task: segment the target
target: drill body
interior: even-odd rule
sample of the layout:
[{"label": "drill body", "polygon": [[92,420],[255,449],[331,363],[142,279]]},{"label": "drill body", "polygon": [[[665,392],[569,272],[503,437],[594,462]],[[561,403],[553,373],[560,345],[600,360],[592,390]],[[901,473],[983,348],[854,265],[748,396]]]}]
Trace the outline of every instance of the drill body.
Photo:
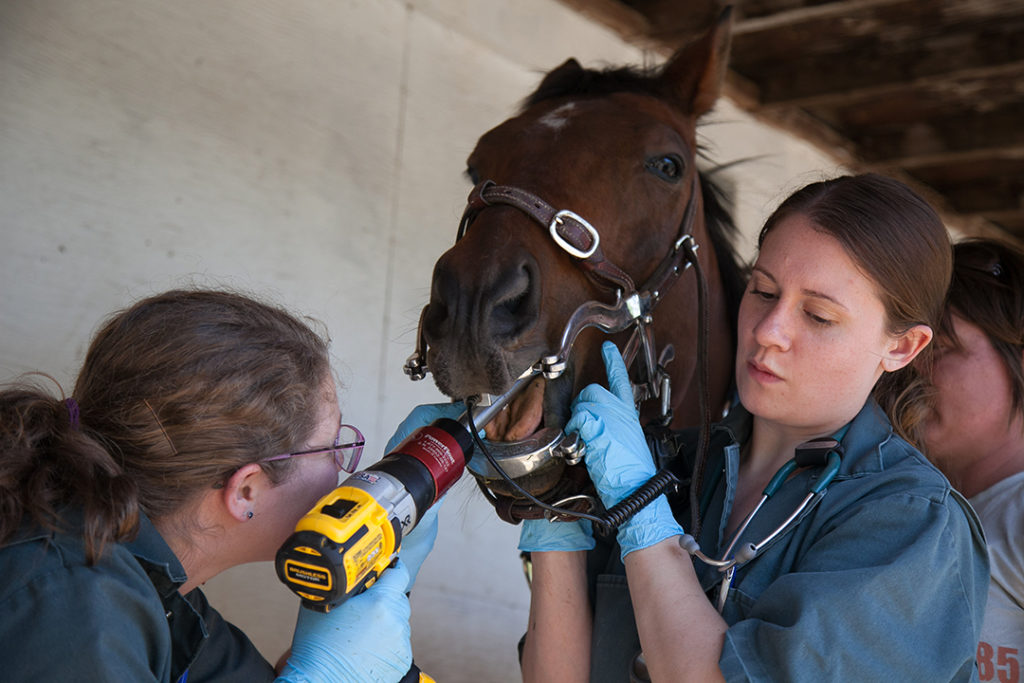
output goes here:
[{"label": "drill body", "polygon": [[349,476],[340,486],[324,497],[297,523],[295,531],[278,551],[275,564],[279,578],[302,599],[303,605],[310,609],[326,612],[372,585],[397,556],[404,536],[414,528],[423,515],[461,476],[472,451],[472,436],[464,425],[455,420],[443,418],[414,432],[395,449],[373,465]]}]

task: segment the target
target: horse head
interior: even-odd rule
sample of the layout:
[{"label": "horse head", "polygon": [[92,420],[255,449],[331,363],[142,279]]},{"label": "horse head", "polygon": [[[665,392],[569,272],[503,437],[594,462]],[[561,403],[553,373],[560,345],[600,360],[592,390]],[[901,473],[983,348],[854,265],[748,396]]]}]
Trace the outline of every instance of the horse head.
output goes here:
[{"label": "horse head", "polygon": [[[606,334],[624,349],[639,399],[656,399],[643,404],[642,415],[680,426],[699,422],[697,370],[706,370],[711,405],[723,405],[731,380],[734,346],[730,302],[738,296],[740,273],[721,222],[707,220],[721,209],[697,169],[696,123],[717,99],[727,61],[730,22],[727,12],[704,36],[681,49],[661,68],[649,71],[624,68],[590,71],[571,59],[547,74],[517,115],[482,135],[468,159],[467,174],[474,184],[455,245],[435,263],[430,300],[421,317],[421,336],[428,349],[425,360],[440,390],[453,398],[503,393],[530,369],[536,377],[486,429],[491,443],[520,443],[541,434],[562,432],[572,399],[587,383],[605,380],[598,346]],[[688,266],[708,280],[706,308],[710,336],[705,360],[698,362],[698,288]],[[562,465],[526,475],[531,494],[542,495],[567,478]],[[516,495],[499,484],[492,488],[501,495]]]}]

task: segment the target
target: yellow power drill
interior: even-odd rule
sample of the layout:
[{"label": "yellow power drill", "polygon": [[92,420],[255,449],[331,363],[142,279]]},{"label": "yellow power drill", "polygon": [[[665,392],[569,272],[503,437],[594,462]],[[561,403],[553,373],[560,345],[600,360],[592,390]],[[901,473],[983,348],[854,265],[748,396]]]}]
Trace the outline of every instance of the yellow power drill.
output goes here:
[{"label": "yellow power drill", "polygon": [[[402,540],[416,525],[423,515],[461,476],[472,453],[473,438],[469,428],[469,413],[457,419],[443,418],[417,430],[375,464],[351,475],[336,489],[324,497],[298,522],[295,530],[278,551],[275,564],[280,580],[300,597],[304,606],[324,613],[372,585],[398,555]],[[512,398],[525,389],[538,371],[532,371],[521,376],[506,393],[492,399],[489,405],[472,408],[473,425],[479,430],[492,420]]]},{"label": "yellow power drill", "polygon": [[326,612],[369,587],[396,558],[403,538],[413,529],[422,516],[460,477],[473,448],[473,441],[468,429],[456,420],[442,418],[416,431],[377,463],[351,475],[337,488],[322,498],[297,524],[295,530],[278,551],[275,564],[279,578],[300,597],[305,608]]},{"label": "yellow power drill", "polygon": [[[473,443],[468,413],[458,419],[442,418],[414,432],[377,463],[351,475],[337,488],[322,498],[297,524],[295,530],[276,553],[275,567],[280,580],[300,597],[305,608],[326,612],[369,587],[397,558],[403,538],[414,528],[423,515],[461,476],[472,453]],[[536,373],[526,373],[507,392],[473,413],[473,424],[479,430],[492,420],[511,399],[525,388]],[[419,670],[415,662],[400,683],[434,683],[434,679]]]}]

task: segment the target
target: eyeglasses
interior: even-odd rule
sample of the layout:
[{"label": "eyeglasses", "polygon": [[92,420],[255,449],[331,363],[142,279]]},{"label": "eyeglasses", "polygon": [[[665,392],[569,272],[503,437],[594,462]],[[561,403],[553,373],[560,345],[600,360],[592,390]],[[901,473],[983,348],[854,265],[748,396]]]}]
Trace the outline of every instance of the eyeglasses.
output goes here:
[{"label": "eyeglasses", "polygon": [[328,453],[333,453],[335,463],[339,469],[350,473],[356,471],[365,443],[364,435],[355,427],[347,424],[341,424],[335,440],[331,446],[278,455],[262,459],[257,462],[267,462],[287,459],[295,457]]}]

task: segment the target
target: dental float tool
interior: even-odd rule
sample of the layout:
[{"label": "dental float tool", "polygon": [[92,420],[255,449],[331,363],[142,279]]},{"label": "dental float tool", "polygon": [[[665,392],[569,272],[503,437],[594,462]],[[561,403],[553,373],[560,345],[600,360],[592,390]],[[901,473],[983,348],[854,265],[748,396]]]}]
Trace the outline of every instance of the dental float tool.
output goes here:
[{"label": "dental float tool", "polygon": [[482,427],[490,422],[517,396],[527,387],[541,371],[535,365],[523,373],[504,394],[489,397],[491,403],[484,405],[482,396],[472,396],[466,399],[467,411],[457,419],[464,427],[471,428],[478,422]]}]

